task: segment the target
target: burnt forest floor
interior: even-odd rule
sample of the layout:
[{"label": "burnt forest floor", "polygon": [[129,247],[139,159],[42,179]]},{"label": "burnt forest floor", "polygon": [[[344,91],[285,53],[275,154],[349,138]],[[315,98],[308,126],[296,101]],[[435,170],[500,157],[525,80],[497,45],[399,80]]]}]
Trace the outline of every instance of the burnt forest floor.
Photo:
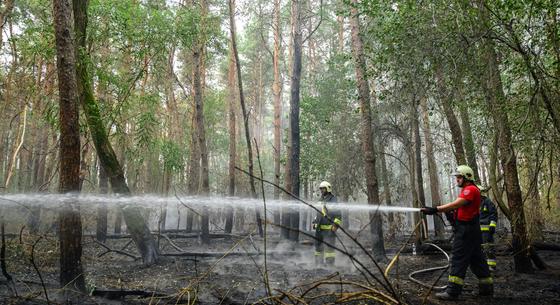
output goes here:
[{"label": "burnt forest floor", "polygon": [[[87,278],[86,284],[90,292],[108,290],[112,291],[129,290],[144,291],[145,297],[112,295],[98,296],[73,296],[73,302],[65,302],[58,286],[58,247],[55,236],[46,236],[37,243],[34,250],[34,260],[43,278],[51,304],[195,304],[232,304],[249,304],[261,301],[270,304],[271,300],[266,301],[267,291],[263,282],[263,255],[246,255],[264,250],[262,246],[262,238],[252,237],[215,238],[207,245],[202,244],[198,238],[175,238],[170,234],[171,243],[165,238],[159,239],[161,253],[194,252],[215,255],[211,257],[191,256],[163,256],[159,263],[148,267],[142,266],[141,261],[113,252],[102,255],[107,250],[89,237],[84,237],[83,262]],[[275,299],[287,304],[308,302],[312,304],[334,303],[344,297],[349,298],[354,291],[354,297],[367,299],[348,301],[344,304],[378,304],[372,299],[377,291],[386,291],[370,277],[371,286],[345,256],[339,253],[334,267],[315,266],[312,241],[306,238],[296,246],[280,241],[277,232],[272,232],[268,240],[267,268],[270,287]],[[513,258],[505,251],[498,252],[498,270],[494,276],[495,290],[494,298],[477,297],[477,281],[470,271],[467,275],[465,289],[459,304],[560,304],[560,252],[548,251],[538,251],[541,257],[550,268],[530,274],[514,274],[513,269]],[[14,277],[17,296],[4,277],[0,277],[0,304],[47,304],[40,280],[30,261],[31,246],[38,237],[25,235],[21,237],[17,235],[7,238],[6,261],[8,272]],[[428,289],[408,280],[408,274],[414,270],[446,265],[445,255],[435,252],[413,255],[407,248],[392,268],[388,276],[404,304],[442,304],[449,303],[436,300],[432,293],[426,298]],[[367,256],[348,240],[345,245],[376,277],[381,278],[381,274]],[[138,255],[129,238],[107,239],[105,244],[111,248]],[[441,275],[438,285],[444,285],[448,274],[442,270],[415,277],[431,284]],[[388,257],[392,258],[404,241],[387,241]],[[502,242],[498,248],[506,248],[506,243]],[[365,286],[347,285],[352,282]],[[319,284],[314,289],[312,283]]]}]

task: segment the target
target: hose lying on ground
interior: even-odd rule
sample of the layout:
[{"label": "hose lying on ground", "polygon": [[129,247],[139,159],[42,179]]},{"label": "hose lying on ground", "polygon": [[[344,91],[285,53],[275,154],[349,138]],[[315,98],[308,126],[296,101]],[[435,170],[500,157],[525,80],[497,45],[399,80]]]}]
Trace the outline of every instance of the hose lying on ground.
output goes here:
[{"label": "hose lying on ground", "polygon": [[410,273],[408,276],[409,279],[414,282],[424,287],[433,289],[434,290],[442,290],[446,289],[447,285],[441,286],[435,286],[427,284],[419,280],[414,278],[415,275],[428,272],[447,269],[449,266],[450,258],[448,254],[440,247],[434,244],[430,243],[424,243],[425,245],[429,245],[434,247],[444,254],[446,256],[447,260],[447,264],[444,266],[434,267],[423,269],[418,270]]}]

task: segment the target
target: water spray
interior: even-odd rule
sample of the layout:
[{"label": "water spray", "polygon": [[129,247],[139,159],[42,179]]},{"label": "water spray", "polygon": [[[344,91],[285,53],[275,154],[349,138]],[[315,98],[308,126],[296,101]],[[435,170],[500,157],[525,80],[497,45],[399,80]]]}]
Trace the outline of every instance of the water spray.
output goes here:
[{"label": "water spray", "polygon": [[[146,207],[158,207],[162,205],[177,203],[178,199],[175,197],[170,197],[154,195],[130,196],[111,196],[91,194],[77,194],[73,195],[61,194],[8,194],[0,196],[0,206],[21,205],[43,206],[49,208],[55,208],[70,200],[77,204],[88,207],[102,204],[110,206],[127,205],[134,205]],[[180,201],[187,203],[193,208],[223,208],[227,207],[240,208],[262,208],[262,201],[258,199],[235,197],[211,197],[189,196],[179,196]],[[419,212],[420,208],[400,206],[390,206],[353,203],[340,202],[333,204],[338,209],[345,210],[351,212],[360,212],[375,211],[392,213],[399,212],[404,213]],[[285,208],[298,210],[309,209],[308,205],[296,201],[286,200],[267,200],[267,210],[277,210]],[[310,203],[310,205],[320,210],[321,208],[321,203]]]}]

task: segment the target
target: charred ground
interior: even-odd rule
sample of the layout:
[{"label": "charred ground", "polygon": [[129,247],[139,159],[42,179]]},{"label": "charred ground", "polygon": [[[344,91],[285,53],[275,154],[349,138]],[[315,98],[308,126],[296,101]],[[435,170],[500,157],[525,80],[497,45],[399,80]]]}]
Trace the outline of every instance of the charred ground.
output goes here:
[{"label": "charred ground", "polygon": [[[352,304],[376,304],[371,291],[385,291],[370,277],[370,285],[352,264],[349,258],[339,254],[334,268],[316,267],[313,261],[312,241],[306,238],[296,246],[281,241],[274,231],[269,235],[267,268],[270,287],[275,299],[268,299],[264,281],[263,256],[254,254],[263,252],[262,239],[257,236],[240,235],[229,237],[216,236],[209,245],[202,244],[198,238],[182,238],[180,234],[172,232],[160,237],[160,250],[165,254],[157,265],[142,266],[141,262],[123,254],[138,255],[129,238],[109,238],[105,245],[122,253],[110,252],[91,237],[85,236],[83,262],[87,275],[87,287],[93,295],[80,297],[80,304],[193,304],[194,300],[199,304],[244,304],[279,301],[289,304],[307,302],[311,304],[337,303]],[[495,295],[493,299],[485,299],[477,296],[476,280],[472,274],[467,275],[465,291],[461,298],[463,304],[557,304],[560,296],[560,254],[555,251],[538,251],[549,268],[530,274],[514,274],[513,263],[506,239],[499,242],[498,270],[495,276]],[[18,298],[3,277],[0,288],[0,296],[3,304],[47,304],[41,281],[31,262],[31,246],[39,238],[24,233],[7,235],[6,261],[8,272],[14,277]],[[445,304],[428,295],[428,289],[410,281],[407,276],[412,271],[446,264],[445,256],[432,250],[413,255],[406,247],[387,276],[404,304]],[[63,303],[58,285],[58,247],[55,235],[45,235],[35,246],[33,259],[42,277],[51,303]],[[343,243],[375,276],[381,279],[381,275],[370,259],[348,240]],[[441,275],[438,285],[444,285],[447,273],[436,271],[416,278],[431,284]],[[405,241],[401,239],[395,239],[388,243],[388,257],[392,258]],[[364,289],[348,283],[356,283],[369,287],[369,293]],[[354,293],[356,299],[345,301]],[[132,295],[125,296],[122,291],[129,291]],[[184,254],[174,256],[180,249]],[[368,247],[367,239],[361,241]],[[358,301],[360,291],[363,299]]]}]

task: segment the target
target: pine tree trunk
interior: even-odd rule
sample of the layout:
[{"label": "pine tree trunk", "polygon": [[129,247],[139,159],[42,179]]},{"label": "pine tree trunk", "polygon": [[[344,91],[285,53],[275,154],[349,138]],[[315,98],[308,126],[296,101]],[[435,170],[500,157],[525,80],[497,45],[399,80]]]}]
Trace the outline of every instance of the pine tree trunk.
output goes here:
[{"label": "pine tree trunk", "polygon": [[[190,148],[189,167],[188,184],[187,188],[190,195],[196,195],[199,193],[200,171],[200,154],[198,148],[199,147],[197,139],[196,122],[195,124],[196,118],[193,111],[191,119],[191,129]],[[186,232],[192,232],[195,214],[191,210],[187,211],[186,226]]]},{"label": "pine tree trunk", "polygon": [[[249,177],[251,193],[252,198],[256,198],[257,196],[253,174],[254,170],[252,146],[251,143],[249,127],[249,119],[244,97],[240,63],[237,48],[236,38],[235,21],[234,17],[235,11],[235,0],[229,0],[230,29],[231,40],[232,44],[232,49],[235,59],[238,86],[239,90],[239,98],[243,116],[245,131],[245,136],[248,154],[249,172],[250,177]],[[263,235],[262,221],[260,217],[260,214],[257,209],[255,213],[258,230],[261,237]]]},{"label": "pine tree trunk", "polygon": [[[371,107],[370,102],[370,91],[367,76],[365,59],[362,40],[360,36],[360,28],[358,16],[356,8],[352,7],[350,19],[352,43],[352,53],[355,63],[356,80],[358,88],[358,97],[362,114],[361,131],[361,139],[363,152],[364,156],[368,203],[379,205],[380,203],[378,186],[378,182],[375,170],[376,166],[376,160],[374,150]],[[373,242],[373,253],[379,259],[384,260],[386,256],[383,237],[383,231],[381,213],[377,211],[372,211],[369,217],[373,219],[371,226],[371,231]],[[357,0],[352,0],[352,4],[356,4]]]},{"label": "pine tree trunk", "polygon": [[[274,183],[279,186],[280,184],[280,163],[281,153],[282,137],[281,130],[282,102],[281,98],[282,94],[282,80],[280,72],[281,40],[280,5],[280,0],[274,0],[274,12],[273,21],[274,39],[273,62],[273,76],[274,78],[272,87],[274,111],[274,145],[273,149],[274,165]],[[278,188],[274,188],[273,199],[280,199],[280,191]],[[280,218],[279,211],[275,210],[274,214],[275,224]]]},{"label": "pine tree trunk", "polygon": [[[289,176],[292,194],[299,197],[300,193],[300,128],[299,124],[300,106],[300,88],[302,68],[302,40],[301,9],[302,3],[298,0],[291,1],[292,13],[292,18],[293,22],[292,27],[293,50],[292,69],[290,88],[290,114],[289,118],[290,126],[290,154],[288,157],[290,160],[290,171]],[[299,238],[299,211],[293,210],[289,211],[290,226],[289,239],[296,242]]]},{"label": "pine tree trunk", "polygon": [[[78,92],[76,77],[76,63],[74,49],[74,34],[72,20],[72,8],[69,0],[53,0],[53,7],[59,91],[60,127],[60,152],[59,193],[79,193],[80,173],[80,136],[79,125]],[[79,291],[85,292],[85,278],[81,262],[82,250],[82,227],[79,207],[73,201],[65,203],[60,212],[59,219],[60,265],[60,284],[63,288],[68,285]]]},{"label": "pine tree trunk", "polygon": [[[229,155],[228,196],[235,196],[235,171],[237,153],[236,152],[236,113],[235,108],[237,97],[237,92],[235,88],[236,84],[236,71],[235,60],[231,44],[230,47],[230,51],[228,73],[228,86],[229,96],[228,100],[229,116],[228,126],[229,132]],[[228,206],[226,209],[226,216],[225,233],[232,233],[233,221],[234,212],[232,207]]]}]

